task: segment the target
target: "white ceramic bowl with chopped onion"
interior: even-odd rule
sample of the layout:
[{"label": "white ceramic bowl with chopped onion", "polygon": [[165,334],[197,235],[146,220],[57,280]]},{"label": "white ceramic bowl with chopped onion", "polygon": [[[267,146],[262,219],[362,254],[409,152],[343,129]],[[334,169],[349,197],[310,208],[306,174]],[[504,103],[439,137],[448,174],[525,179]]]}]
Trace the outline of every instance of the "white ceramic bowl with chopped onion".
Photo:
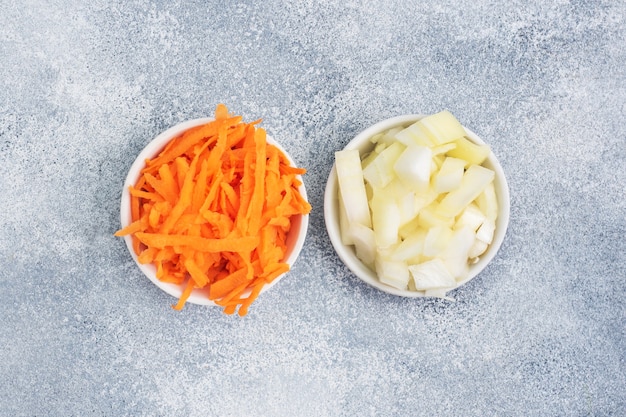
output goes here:
[{"label": "white ceramic bowl with chopped onion", "polygon": [[[136,184],[145,165],[145,161],[156,157],[169,142],[191,128],[202,125],[214,120],[213,118],[199,118],[183,122],[168,129],[157,136],[141,151],[131,166],[126,178],[122,192],[120,216],[122,229],[132,222],[131,215],[129,186]],[[308,227],[308,215],[296,215],[291,218],[291,227],[286,239],[287,249],[284,260],[291,267],[299,256],[304,244]],[[162,281],[157,278],[154,264],[143,264],[139,262],[134,250],[131,235],[126,235],[124,239],[130,254],[143,274],[156,286],[173,297],[180,298],[184,289],[184,284],[179,285]],[[208,288],[201,289],[195,288],[187,300],[188,303],[204,305],[218,305],[208,298]],[[283,152],[292,166],[296,166],[290,155],[268,134],[266,138],[267,142],[274,145]],[[274,286],[285,274],[283,274],[262,288],[262,293]],[[301,177],[299,177],[302,183],[298,189],[303,198],[307,200],[306,190]]]},{"label": "white ceramic bowl with chopped onion", "polygon": [[[326,186],[324,200],[324,214],[327,231],[334,248],[339,257],[350,270],[359,278],[366,283],[384,292],[405,297],[421,297],[433,295],[431,293],[409,288],[401,289],[381,282],[375,268],[369,267],[357,257],[354,245],[347,245],[342,242],[342,230],[340,223],[339,187],[336,162],[332,168]],[[495,172],[493,183],[498,205],[492,241],[484,252],[477,258],[468,263],[467,275],[445,290],[444,294],[466,283],[483,271],[496,255],[504,239],[509,221],[510,203],[509,190],[503,169],[495,155],[490,151],[486,159],[481,165]],[[361,157],[374,149],[375,145],[371,140],[375,136],[396,127],[404,128],[424,118],[424,115],[412,114],[395,117],[379,122],[361,132],[348,143],[343,150],[358,150]],[[477,135],[465,127],[466,138],[475,144],[485,145],[484,141]]]}]

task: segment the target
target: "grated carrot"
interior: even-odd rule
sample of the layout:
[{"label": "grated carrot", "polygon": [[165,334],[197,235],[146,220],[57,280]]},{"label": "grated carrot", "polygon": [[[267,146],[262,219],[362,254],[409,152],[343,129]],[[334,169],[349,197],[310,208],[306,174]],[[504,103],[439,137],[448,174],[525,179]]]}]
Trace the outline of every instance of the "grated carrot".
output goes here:
[{"label": "grated carrot", "polygon": [[257,126],[260,120],[245,124],[240,116],[230,116],[226,106],[220,103],[215,110],[215,121],[192,128],[170,141],[156,158],[148,160],[137,183],[129,188],[131,199],[131,223],[116,232],[116,236],[132,235],[134,252],[141,263],[152,263],[156,266],[158,279],[184,286],[183,291],[174,309],[181,310],[194,289],[208,288],[208,297],[230,314],[246,315],[250,306],[266,285],[290,268],[284,261],[287,247],[286,238],[291,226],[291,216],[309,214],[311,207],[298,191],[300,183],[297,177],[305,173],[305,169],[291,166],[286,156],[276,147],[267,143],[265,130]]}]

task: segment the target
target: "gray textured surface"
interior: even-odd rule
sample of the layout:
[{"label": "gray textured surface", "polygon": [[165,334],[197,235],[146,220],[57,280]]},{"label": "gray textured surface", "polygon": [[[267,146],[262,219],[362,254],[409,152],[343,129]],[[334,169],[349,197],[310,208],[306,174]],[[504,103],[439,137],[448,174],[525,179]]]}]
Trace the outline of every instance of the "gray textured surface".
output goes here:
[{"label": "gray textured surface", "polygon": [[[495,2],[485,1],[364,2],[211,2],[0,1],[0,387],[0,416],[81,415],[255,416],[558,415],[626,416],[626,200],[626,4],[622,1]],[[224,316],[219,309],[189,305],[180,313],[169,308],[174,300],[153,286],[134,265],[122,240],[111,236],[118,227],[120,189],[134,156],[155,134],[183,120],[209,115],[220,101],[249,121],[263,117],[263,126],[309,171],[305,179],[313,211],[306,247],[291,274],[258,300],[246,318]],[[327,237],[322,216],[323,190],[334,152],[367,125],[397,114],[434,112],[446,108],[491,144],[507,172],[512,200],[510,231],[496,260],[475,280],[453,293],[458,302],[399,299],[363,286],[338,260]]]}]

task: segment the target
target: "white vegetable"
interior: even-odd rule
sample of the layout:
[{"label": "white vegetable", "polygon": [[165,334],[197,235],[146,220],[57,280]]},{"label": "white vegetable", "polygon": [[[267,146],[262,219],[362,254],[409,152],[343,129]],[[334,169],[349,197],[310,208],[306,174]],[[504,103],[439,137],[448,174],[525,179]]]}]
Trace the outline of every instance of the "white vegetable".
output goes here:
[{"label": "white vegetable", "polygon": [[419,120],[403,130],[395,134],[395,137],[398,142],[402,143],[406,146],[413,144],[430,147],[434,146],[436,143],[436,139],[428,131]]},{"label": "white vegetable", "polygon": [[398,241],[398,231],[400,227],[400,221],[401,219],[400,210],[396,202],[395,197],[384,189],[373,188],[373,196],[370,202],[372,213],[372,223],[376,241],[376,245],[380,248],[387,248]]},{"label": "white vegetable", "polygon": [[442,260],[438,258],[416,265],[409,265],[408,269],[413,279],[416,290],[426,290],[452,288],[456,283],[455,279],[446,268]]},{"label": "white vegetable", "polygon": [[440,145],[432,148],[431,147],[433,156],[436,156],[445,154],[451,150],[456,148],[456,144],[454,143],[447,143],[442,145]]},{"label": "white vegetable", "polygon": [[382,143],[377,143],[374,149],[374,153],[378,155],[379,154],[383,152],[388,146],[387,143],[381,142]]},{"label": "white vegetable", "polygon": [[466,135],[466,131],[456,118],[448,111],[444,109],[444,111],[424,117],[420,122],[435,139],[435,144],[439,145],[454,141]]},{"label": "white vegetable", "polygon": [[363,176],[372,186],[382,188],[389,184],[396,176],[394,172],[393,167],[397,159],[406,147],[400,143],[396,142],[391,144],[375,157],[363,171]]},{"label": "white vegetable", "polygon": [[409,145],[397,159],[393,168],[399,179],[409,188],[415,191],[426,191],[429,186],[430,180],[432,153],[430,148],[418,145]]},{"label": "white vegetable", "polygon": [[458,188],[461,184],[464,172],[465,161],[457,158],[446,157],[434,179],[435,189],[436,193],[442,193],[451,191]]},{"label": "white vegetable", "polygon": [[399,132],[403,130],[401,127],[396,127],[390,129],[375,136],[375,143],[383,143],[387,145],[387,146],[395,142],[396,142],[396,140],[395,135]]},{"label": "white vegetable", "polygon": [[426,230],[422,229],[418,229],[405,239],[394,249],[390,255],[390,260],[401,261],[405,261],[414,258],[423,253],[424,246],[426,235]]},{"label": "white vegetable", "polygon": [[376,247],[375,236],[372,229],[359,223],[353,223],[350,227],[349,231],[351,239],[354,243],[357,257],[366,265],[371,268],[374,266],[376,255],[377,254]]},{"label": "white vegetable", "polygon": [[464,174],[462,180],[460,187],[447,194],[440,203],[437,210],[443,216],[449,216],[453,217],[457,215],[468,205],[482,193],[488,184],[492,182],[495,175],[494,171],[478,165],[471,165]]},{"label": "white vegetable", "polygon": [[414,219],[405,224],[400,227],[399,232],[398,230],[400,239],[404,240],[406,239],[421,229],[419,225],[418,220],[418,218],[414,218]]},{"label": "white vegetable", "polygon": [[346,207],[345,209],[343,198],[338,198],[339,218],[339,223],[342,243],[345,245],[350,245],[354,244],[351,236],[350,229],[350,223],[347,216]]},{"label": "white vegetable", "polygon": [[378,155],[375,151],[373,151],[363,155],[361,163],[362,169],[364,171],[367,167]]},{"label": "white vegetable", "polygon": [[419,214],[419,210],[414,193],[410,191],[403,195],[399,195],[397,202],[400,212],[400,225],[402,226],[414,219]]},{"label": "white vegetable", "polygon": [[402,226],[416,217],[421,207],[418,207],[414,192],[408,188],[397,178],[385,187],[385,189],[392,197],[396,199],[396,202],[400,211],[400,225]]},{"label": "white vegetable", "polygon": [[418,211],[430,205],[437,199],[438,195],[439,194],[431,187],[424,192],[415,193],[415,200],[416,208]]},{"label": "white vegetable", "polygon": [[375,262],[375,268],[380,281],[386,284],[399,289],[406,289],[408,285],[410,277],[408,268],[406,262],[386,260],[378,256]]},{"label": "white vegetable", "polygon": [[492,242],[495,231],[495,223],[489,219],[484,222],[478,229],[476,233],[476,238],[481,241],[489,244]]},{"label": "white vegetable", "polygon": [[473,244],[476,238],[476,233],[468,227],[464,227],[459,229],[452,231],[447,247],[440,253],[441,257],[445,259],[463,258],[467,261],[469,251]]},{"label": "white vegetable", "polygon": [[483,223],[486,219],[485,214],[479,209],[477,205],[472,203],[466,207],[458,217],[454,226],[455,230],[456,229],[464,227],[468,227],[475,232]]},{"label": "white vegetable", "polygon": [[420,227],[428,229],[429,228],[440,226],[452,227],[454,224],[454,217],[446,217],[442,216],[438,210],[439,204],[436,202],[434,202],[420,210],[418,217],[418,224]]},{"label": "white vegetable", "polygon": [[385,132],[380,133],[376,134],[370,138],[370,142],[371,142],[375,144],[379,142],[383,136]]},{"label": "white vegetable", "polygon": [[437,155],[433,154],[433,156],[431,166],[431,175],[436,174],[436,172],[440,170],[444,160],[445,160],[445,155],[441,154]]},{"label": "white vegetable", "polygon": [[453,233],[450,228],[443,226],[436,226],[430,228],[426,234],[424,243],[423,254],[428,257],[435,257],[442,253],[449,245]]},{"label": "white vegetable", "polygon": [[486,145],[479,145],[472,142],[464,137],[462,137],[454,141],[456,147],[448,152],[448,156],[455,157],[467,161],[467,166],[472,164],[479,165],[483,163],[490,153],[490,148]]},{"label": "white vegetable", "polygon": [[440,255],[447,269],[451,274],[458,281],[465,279],[468,274],[468,263],[469,253],[476,239],[476,235],[473,230],[467,227],[463,227],[454,231],[447,246]]},{"label": "white vegetable", "polygon": [[498,212],[498,207],[497,198],[495,192],[495,188],[493,183],[490,183],[485,189],[478,197],[476,200],[477,205],[487,218],[495,222],[497,218]]},{"label": "white vegetable", "polygon": [[343,150],[335,153],[335,162],[340,192],[340,197],[343,201],[349,223],[358,223],[370,227],[371,225],[371,218],[366,193],[361,162],[358,150]]},{"label": "white vegetable", "polygon": [[468,259],[473,259],[478,257],[483,254],[488,247],[488,244],[476,238],[468,254]]},{"label": "white vegetable", "polygon": [[457,281],[462,281],[468,276],[469,272],[469,267],[468,258],[466,257],[462,258],[458,257],[456,258],[450,258],[442,259],[446,268],[454,278]]}]

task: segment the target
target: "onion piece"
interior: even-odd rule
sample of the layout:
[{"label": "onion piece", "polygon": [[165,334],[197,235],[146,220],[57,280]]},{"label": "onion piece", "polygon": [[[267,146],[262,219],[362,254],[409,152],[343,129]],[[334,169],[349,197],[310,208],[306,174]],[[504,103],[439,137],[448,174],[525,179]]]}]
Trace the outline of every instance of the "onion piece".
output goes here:
[{"label": "onion piece", "polygon": [[375,268],[381,282],[396,288],[403,290],[407,288],[410,278],[409,270],[405,262],[388,260],[378,256],[375,262]]},{"label": "onion piece", "polygon": [[476,144],[470,141],[466,137],[462,137],[454,141],[456,147],[447,153],[448,156],[454,157],[468,161],[466,166],[473,165],[481,165],[488,156],[490,152],[489,146]]},{"label": "onion piece", "polygon": [[435,145],[442,145],[456,140],[465,136],[466,135],[466,131],[457,119],[448,111],[445,110],[438,113],[424,117],[420,122],[431,134],[435,139]]},{"label": "onion piece", "polygon": [[383,188],[387,185],[394,179],[395,175],[393,168],[394,164],[405,148],[405,146],[398,142],[394,142],[377,155],[363,170],[363,176],[372,186],[376,187]]},{"label": "onion piece", "polygon": [[335,164],[337,173],[340,192],[340,196],[343,200],[347,218],[350,224],[354,223],[358,223],[371,228],[371,218],[366,193],[361,162],[358,150],[343,150],[335,153]]},{"label": "onion piece", "polygon": [[400,180],[410,189],[416,191],[426,191],[430,183],[431,164],[432,154],[430,148],[418,145],[409,145],[397,159],[393,167],[393,169]]},{"label": "onion piece", "polygon": [[398,242],[398,233],[400,226],[401,217],[400,210],[396,202],[395,195],[389,192],[385,189],[373,188],[373,195],[370,204],[372,215],[372,226],[375,236],[377,248],[386,248]]},{"label": "onion piece", "polygon": [[461,159],[450,157],[446,157],[434,179],[435,191],[438,193],[448,192],[459,188],[464,174],[465,161]]},{"label": "onion piece", "polygon": [[488,246],[488,244],[476,238],[468,254],[468,258],[471,259],[475,259],[477,258],[484,253]]},{"label": "onion piece", "polygon": [[454,224],[454,217],[446,217],[441,215],[438,211],[439,202],[438,204],[435,200],[434,202],[420,210],[418,217],[418,225],[423,228],[427,229],[440,226],[444,226],[452,228]]},{"label": "onion piece", "polygon": [[449,247],[453,232],[450,228],[443,226],[437,226],[429,228],[426,234],[424,243],[423,254],[428,257],[435,257],[441,254],[445,249]]},{"label": "onion piece", "polygon": [[470,227],[464,227],[454,231],[449,241],[448,245],[439,255],[448,270],[454,278],[458,281],[465,279],[468,275],[469,269],[468,261],[469,257],[469,253],[476,239],[476,234]]},{"label": "onion piece", "polygon": [[494,184],[490,183],[485,189],[478,197],[476,200],[477,205],[487,218],[494,222],[497,218],[498,212],[498,204]]},{"label": "onion piece", "polygon": [[416,265],[409,265],[408,269],[413,279],[416,290],[427,290],[452,288],[456,284],[456,280],[454,278],[446,268],[442,260],[438,258],[436,258],[429,261]]},{"label": "onion piece", "polygon": [[487,168],[477,165],[471,165],[464,173],[461,184],[458,188],[450,192],[443,198],[436,210],[443,216],[449,216],[454,217],[458,214],[475,199],[481,194],[488,184],[492,182],[495,176],[495,172]]},{"label": "onion piece", "polygon": [[457,229],[464,227],[468,227],[475,232],[483,223],[487,218],[485,214],[480,210],[476,204],[472,203],[466,207],[458,217],[454,225],[454,228]]},{"label": "onion piece", "polygon": [[414,258],[423,253],[424,246],[426,235],[426,230],[422,229],[419,229],[410,234],[410,235],[394,248],[390,255],[390,259],[396,261],[405,261]]},{"label": "onion piece", "polygon": [[339,224],[341,236],[342,243],[345,245],[350,245],[354,244],[350,230],[350,224],[344,203],[343,197],[338,199],[339,217]]},{"label": "onion piece", "polygon": [[357,223],[353,223],[350,227],[349,231],[351,239],[354,243],[356,255],[364,264],[370,268],[374,267],[377,250],[374,233],[372,229],[361,224]]},{"label": "onion piece", "polygon": [[493,220],[487,219],[478,229],[476,233],[476,238],[481,241],[489,244],[492,242],[495,231],[495,224]]},{"label": "onion piece", "polygon": [[395,138],[398,142],[403,143],[406,147],[412,144],[430,147],[434,146],[436,144],[436,140],[428,130],[419,121],[412,124],[406,128],[395,134]]}]

